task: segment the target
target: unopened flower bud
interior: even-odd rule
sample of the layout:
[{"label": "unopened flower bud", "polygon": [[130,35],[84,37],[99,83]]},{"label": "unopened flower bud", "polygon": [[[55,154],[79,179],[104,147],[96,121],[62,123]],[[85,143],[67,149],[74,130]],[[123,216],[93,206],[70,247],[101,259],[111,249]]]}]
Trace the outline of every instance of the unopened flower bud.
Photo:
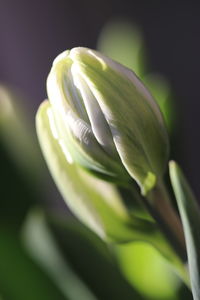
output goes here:
[{"label": "unopened flower bud", "polygon": [[139,185],[144,195],[155,186],[157,178],[163,176],[168,156],[168,138],[161,113],[149,92],[137,77],[131,70],[93,50],[85,48],[75,48],[59,55],[54,62],[47,81],[48,96],[53,110],[60,137],[65,144],[73,160],[80,165],[93,172],[120,182],[128,182],[131,176]]}]

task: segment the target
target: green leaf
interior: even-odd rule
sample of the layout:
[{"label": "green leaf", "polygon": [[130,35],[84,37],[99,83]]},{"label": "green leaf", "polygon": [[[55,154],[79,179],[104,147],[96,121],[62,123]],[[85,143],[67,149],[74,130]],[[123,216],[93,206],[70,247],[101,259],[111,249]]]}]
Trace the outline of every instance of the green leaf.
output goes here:
[{"label": "green leaf", "polygon": [[14,89],[9,86],[0,84],[0,148],[1,166],[0,170],[1,186],[0,217],[0,227],[11,228],[16,231],[19,229],[27,212],[32,204],[37,202],[41,195],[41,187],[43,192],[44,165],[37,140],[33,121],[31,125],[30,116],[26,107],[25,102],[19,91]]},{"label": "green leaf", "polygon": [[96,298],[84,283],[74,271],[69,264],[68,260],[64,258],[54,237],[48,227],[44,213],[40,209],[35,209],[29,214],[26,221],[22,232],[23,242],[27,250],[33,258],[49,276],[51,278],[58,288],[67,299],[74,300],[80,299],[85,300],[97,300]]},{"label": "green leaf", "polygon": [[145,51],[144,38],[142,33],[139,27],[132,23],[125,20],[112,20],[105,24],[99,35],[97,45],[97,49],[101,52],[129,68],[131,68],[139,77],[145,72],[146,68],[146,55]]},{"label": "green leaf", "polygon": [[130,300],[145,300],[127,282],[123,277],[116,265],[107,245],[93,233],[80,223],[70,217],[66,220],[63,216],[45,215],[42,211],[32,210],[27,219],[23,232],[24,241],[27,248],[31,255],[47,270],[50,275],[65,294],[70,296],[70,300],[80,300],[102,299],[107,300],[114,299],[119,300],[123,299]]},{"label": "green leaf", "polygon": [[41,155],[39,149],[37,142],[37,139],[34,128],[34,123],[30,121],[30,115],[26,107],[25,102],[22,95],[14,89],[8,86],[0,85],[0,139],[2,143],[5,147],[10,157],[15,164],[24,176],[30,180],[32,185],[39,184],[42,177],[43,172]]},{"label": "green leaf", "polygon": [[[182,289],[181,281],[179,277],[173,271],[172,266],[161,256],[159,252],[150,245],[146,243],[142,242],[134,242],[127,245],[120,245],[116,247],[116,252],[118,259],[120,267],[125,276],[128,280],[141,294],[146,296],[147,299],[160,300],[173,300],[177,299],[184,300],[188,299],[188,297],[183,298],[179,297],[180,289]],[[192,296],[191,295],[185,286],[185,292],[187,292],[188,296]]]},{"label": "green leaf", "polygon": [[50,278],[31,258],[24,249],[19,239],[14,235],[12,231],[0,229],[0,294],[3,299],[16,300],[47,300],[45,299],[52,300],[58,299],[61,300],[68,300],[59,290],[54,283]]},{"label": "green leaf", "polygon": [[[116,258],[115,247],[110,249],[113,251],[108,251],[109,249],[106,244],[84,226],[79,223],[69,219],[58,218],[52,217],[47,219],[53,232],[57,243],[70,264],[80,277],[91,289],[98,298],[106,300],[114,299],[119,300],[124,299],[137,300],[145,298],[145,300],[149,299],[148,295],[157,295],[158,300],[161,300],[158,295],[162,295],[162,299],[173,300],[169,297],[177,292],[177,299],[192,300],[190,291],[184,286],[173,272],[173,267],[169,265],[167,261],[150,245],[145,243],[145,249],[151,249],[143,258],[144,252],[137,248],[138,243],[129,243],[116,246],[120,253]],[[142,279],[139,287],[138,278],[132,286],[132,289],[125,279],[124,281],[123,274],[130,284],[133,284],[132,277],[137,277],[137,273],[141,274]],[[122,275],[118,269],[118,265],[122,266]],[[151,285],[151,291],[147,292],[148,285]],[[128,269],[126,273],[125,267]],[[150,297],[155,300],[156,298]],[[149,283],[150,278],[151,282]]]},{"label": "green leaf", "polygon": [[35,189],[33,190],[27,183],[26,178],[22,175],[20,171],[13,162],[4,146],[0,140],[0,153],[1,163],[0,174],[1,182],[0,219],[0,228],[11,228],[16,232],[19,230],[26,214],[32,204],[38,200]]},{"label": "green leaf", "polygon": [[151,73],[143,77],[144,82],[148,88],[151,92],[154,98],[159,106],[162,113],[168,129],[169,133],[171,133],[174,131],[175,116],[176,115],[175,106],[172,100],[173,95],[172,94],[172,90],[170,84],[165,77],[159,74],[155,73]]},{"label": "green leaf", "polygon": [[187,251],[188,256],[189,270],[193,296],[195,300],[200,300],[200,210],[196,200],[190,187],[185,177],[176,162],[172,161],[170,163],[170,173],[171,181],[176,198],[177,202],[183,225],[185,235]]}]

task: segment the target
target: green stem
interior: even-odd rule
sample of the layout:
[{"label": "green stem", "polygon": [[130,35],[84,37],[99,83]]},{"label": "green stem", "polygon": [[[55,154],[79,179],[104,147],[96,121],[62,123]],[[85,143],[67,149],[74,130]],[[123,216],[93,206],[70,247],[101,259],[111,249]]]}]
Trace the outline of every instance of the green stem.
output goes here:
[{"label": "green stem", "polygon": [[156,187],[148,194],[146,198],[140,197],[149,213],[157,223],[160,230],[160,235],[158,231],[158,236],[147,236],[145,240],[155,246],[167,259],[173,267],[175,271],[181,278],[186,285],[190,288],[190,283],[188,271],[186,265],[187,257],[186,253],[185,240],[182,225],[179,217],[172,205],[169,195],[163,182],[159,182]]},{"label": "green stem", "polygon": [[160,182],[155,189],[150,192],[147,197],[146,204],[149,210],[159,224],[161,229],[171,244],[171,245],[178,254],[183,261],[187,260],[186,248],[184,234],[182,225],[179,217],[177,213],[172,205],[170,200],[169,195],[163,182]]},{"label": "green stem", "polygon": [[172,250],[174,253],[174,268],[187,286],[191,289],[189,276],[187,268],[187,255],[184,234],[182,224],[178,215],[171,203],[171,198],[170,200],[169,194],[163,182],[159,182],[156,187],[150,192],[145,200],[144,200],[147,208],[158,224],[165,237],[171,246]]}]

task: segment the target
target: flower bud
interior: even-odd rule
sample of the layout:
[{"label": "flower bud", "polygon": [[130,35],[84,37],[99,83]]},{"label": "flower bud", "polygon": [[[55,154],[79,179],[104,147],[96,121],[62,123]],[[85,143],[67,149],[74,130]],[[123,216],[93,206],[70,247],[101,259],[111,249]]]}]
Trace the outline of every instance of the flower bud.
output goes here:
[{"label": "flower bud", "polygon": [[93,172],[119,182],[127,182],[132,177],[139,185],[144,195],[153,188],[158,177],[162,176],[165,168],[168,156],[168,138],[161,113],[149,92],[131,70],[93,50],[85,48],[75,48],[59,55],[54,62],[47,81],[48,96],[52,107],[60,136],[66,144],[73,160],[80,165]]}]

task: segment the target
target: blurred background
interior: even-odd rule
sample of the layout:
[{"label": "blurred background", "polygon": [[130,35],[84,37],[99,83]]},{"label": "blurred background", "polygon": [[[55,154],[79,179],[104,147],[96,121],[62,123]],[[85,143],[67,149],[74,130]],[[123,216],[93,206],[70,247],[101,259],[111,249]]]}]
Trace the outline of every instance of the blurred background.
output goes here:
[{"label": "blurred background", "polygon": [[[8,96],[4,89],[0,89],[0,98],[19,99],[8,102],[0,101],[0,123],[1,127],[0,158],[1,166],[0,171],[1,181],[0,211],[1,225],[0,240],[5,241],[8,236],[7,231],[12,232],[13,240],[6,241],[7,248],[0,247],[0,255],[3,261],[6,254],[11,264],[8,273],[8,281],[16,282],[17,275],[10,279],[10,275],[14,266],[15,258],[10,256],[8,249],[15,246],[18,232],[27,217],[27,213],[32,206],[43,203],[52,211],[59,215],[70,215],[49,174],[40,152],[34,130],[34,123],[35,115],[39,105],[46,97],[46,79],[51,67],[52,61],[60,52],[74,47],[81,46],[98,49],[134,69],[138,76],[142,78],[148,86],[152,88],[152,93],[159,98],[164,93],[168,102],[164,104],[166,119],[172,142],[171,158],[176,159],[182,166],[199,200],[200,198],[199,169],[200,165],[200,121],[199,114],[200,110],[199,91],[200,65],[200,1],[152,1],[82,0],[73,1],[67,0],[43,0],[27,1],[0,0],[0,83],[10,91]],[[63,288],[50,298],[49,294],[39,295],[35,294],[32,298],[15,289],[11,293],[4,273],[0,279],[0,299],[24,299],[63,299]],[[74,247],[64,246],[72,261],[76,261],[80,253],[74,254]],[[92,285],[90,276],[83,271],[84,267],[79,267],[75,271],[81,273],[88,285]],[[172,295],[164,296],[153,294],[144,299],[176,299]],[[111,299],[113,289],[107,297],[98,286],[97,291],[98,299]],[[73,240],[72,236],[76,236],[70,226],[68,233],[69,240]],[[84,298],[73,294],[70,299],[89,299],[91,295]],[[43,286],[53,286],[45,276]],[[86,244],[85,249],[89,257],[88,251],[95,246]],[[40,214],[36,213],[35,223],[39,223]],[[126,299],[132,299],[132,294],[128,290]],[[8,266],[0,263],[0,267],[8,271]],[[14,114],[18,114],[20,121],[13,119]],[[35,278],[39,278],[38,271],[34,269]],[[80,241],[80,237],[74,240],[74,245]],[[154,88],[156,79],[159,84]],[[123,294],[127,288],[123,285]]]}]

